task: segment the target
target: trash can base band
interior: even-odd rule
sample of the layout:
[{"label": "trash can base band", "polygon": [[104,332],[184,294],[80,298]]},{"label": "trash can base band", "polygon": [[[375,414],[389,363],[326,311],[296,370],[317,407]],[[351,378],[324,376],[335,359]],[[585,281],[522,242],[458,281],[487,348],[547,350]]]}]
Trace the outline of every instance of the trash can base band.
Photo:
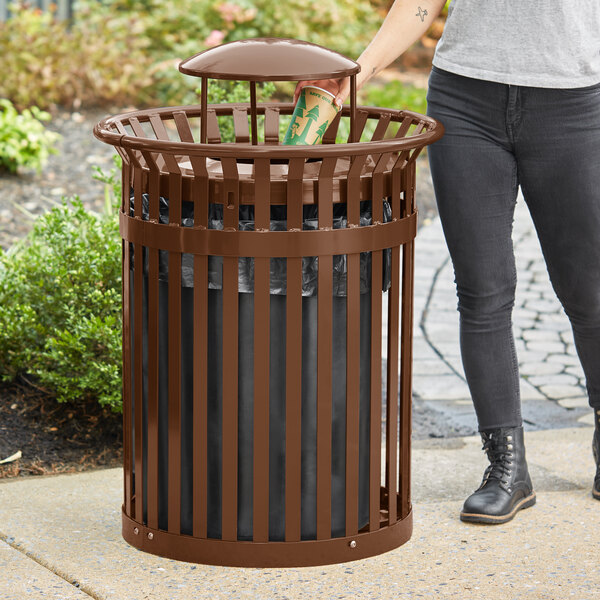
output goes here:
[{"label": "trash can base band", "polygon": [[173,534],[160,530],[148,528],[127,516],[123,506],[122,517],[122,535],[126,542],[137,549],[163,557],[181,561],[221,566],[274,568],[285,567],[315,566],[345,562],[362,559],[395,549],[408,541],[411,537],[413,522],[411,509],[406,517],[390,526],[384,526],[375,531],[362,533],[352,536],[320,540],[307,540],[295,542],[268,542],[228,541]]},{"label": "trash can base band", "polygon": [[234,231],[187,228],[148,221],[119,212],[121,237],[130,242],[165,251],[201,255],[209,255],[231,257],[289,257],[322,256],[341,254],[354,254],[381,250],[409,242],[416,237],[417,211],[406,217],[383,223],[360,227],[351,227],[340,229],[300,231]]}]

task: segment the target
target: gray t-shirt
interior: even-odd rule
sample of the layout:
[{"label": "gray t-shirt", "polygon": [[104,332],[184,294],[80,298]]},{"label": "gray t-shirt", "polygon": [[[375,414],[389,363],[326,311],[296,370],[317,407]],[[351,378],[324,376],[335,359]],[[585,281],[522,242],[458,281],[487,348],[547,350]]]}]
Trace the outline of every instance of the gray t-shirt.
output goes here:
[{"label": "gray t-shirt", "polygon": [[437,46],[433,63],[438,68],[469,77],[521,86],[565,88],[584,87],[600,82],[600,0],[452,0],[443,36]]}]

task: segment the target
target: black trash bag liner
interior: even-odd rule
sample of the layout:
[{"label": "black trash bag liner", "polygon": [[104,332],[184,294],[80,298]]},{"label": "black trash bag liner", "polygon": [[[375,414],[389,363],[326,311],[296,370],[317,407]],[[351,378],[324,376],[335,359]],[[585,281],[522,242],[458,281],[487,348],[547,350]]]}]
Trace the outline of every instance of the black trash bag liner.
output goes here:
[{"label": "black trash bag liner", "polygon": [[[270,295],[270,333],[269,422],[269,541],[285,541],[286,399],[285,357],[286,353],[286,296]],[[223,378],[228,368],[223,359],[223,313],[222,290],[207,290],[207,317],[209,351],[207,355],[207,490],[207,536],[219,540],[222,536]],[[318,297],[302,298],[301,444],[301,539],[317,539],[317,441]],[[238,433],[238,475],[237,520],[238,540],[252,540],[253,530],[254,294],[239,294]],[[331,476],[332,538],[346,535],[345,479],[346,473],[346,298],[332,297],[332,373]],[[181,288],[182,327],[181,332],[181,533],[192,536],[194,512],[193,491],[194,437],[193,423],[194,337],[193,330],[194,288]],[[168,383],[169,346],[169,301],[168,282],[159,281],[158,296],[158,523],[160,529],[168,530],[169,478],[169,400]],[[365,526],[369,519],[371,293],[360,296],[360,335],[358,461],[358,530]],[[150,375],[148,351],[148,279],[145,275],[142,288],[142,419],[143,519],[147,524],[148,488],[148,379]],[[130,287],[131,335],[131,357],[134,361],[136,311],[135,288]],[[131,421],[135,436],[135,403],[131,402]],[[131,397],[135,397],[135,377],[130,377]]]},{"label": "black trash bag liner", "polygon": [[[285,295],[287,283],[287,259],[279,257],[270,259],[270,294]],[[318,271],[318,257],[302,257],[302,296],[313,296],[317,294]],[[240,257],[238,261],[238,288],[240,293],[254,293],[254,257]],[[333,296],[346,296],[347,270],[347,255],[333,255]],[[208,289],[222,289],[222,257],[209,255],[208,266]],[[360,263],[360,294],[367,293],[371,288],[371,252],[362,252]],[[271,210],[270,231],[287,231],[286,213],[288,208],[284,205],[272,205]],[[239,230],[244,231],[254,231],[254,205],[240,205]],[[306,204],[303,208],[303,230],[318,230],[318,206]],[[182,254],[182,287],[193,287],[194,271],[192,254]],[[223,204],[209,204],[208,229],[223,230]],[[333,205],[333,229],[347,228],[346,203],[338,203]],[[391,250],[383,250],[383,267],[382,290],[387,292],[391,283]],[[183,202],[181,223],[182,227],[194,227],[194,205],[190,202]],[[360,207],[360,226],[372,225],[371,201],[362,201]],[[165,282],[168,278],[168,252],[159,252],[159,279]],[[169,200],[161,196],[159,206],[159,223],[169,224]],[[142,194],[142,219],[149,220],[149,194]],[[391,222],[391,208],[389,202],[383,200],[383,222]],[[132,193],[130,199],[130,215],[134,216],[134,198]],[[144,273],[148,271],[147,256],[144,267]],[[132,244],[131,251],[132,266],[134,258]]]}]

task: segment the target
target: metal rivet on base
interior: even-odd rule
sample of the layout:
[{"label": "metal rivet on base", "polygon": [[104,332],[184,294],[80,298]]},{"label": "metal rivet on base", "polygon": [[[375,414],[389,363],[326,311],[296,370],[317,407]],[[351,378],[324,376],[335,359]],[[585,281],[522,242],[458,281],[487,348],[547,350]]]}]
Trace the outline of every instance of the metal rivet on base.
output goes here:
[{"label": "metal rivet on base", "polygon": [[355,547],[356,549],[357,544],[358,543],[354,540],[351,540],[349,544],[350,548],[354,549]]},{"label": "metal rivet on base", "polygon": [[138,535],[139,533],[139,528],[137,527],[135,527],[133,531],[135,535]]},{"label": "metal rivet on base", "polygon": [[154,537],[152,532],[149,532],[147,537],[148,537],[149,540],[152,540],[153,538]]}]

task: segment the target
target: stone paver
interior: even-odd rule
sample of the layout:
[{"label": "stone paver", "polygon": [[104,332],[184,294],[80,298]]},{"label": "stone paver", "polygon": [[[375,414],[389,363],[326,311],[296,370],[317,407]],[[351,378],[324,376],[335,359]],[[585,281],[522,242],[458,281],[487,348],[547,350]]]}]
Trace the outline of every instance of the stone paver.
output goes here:
[{"label": "stone paver", "polygon": [[[590,408],[580,402],[573,404],[562,400],[585,397],[585,380],[574,349],[570,324],[551,287],[537,238],[524,202],[520,195],[517,205],[513,235],[518,273],[518,284],[513,318],[516,345],[520,366],[523,411],[531,416],[526,424],[529,428],[546,427],[555,420],[558,427],[572,426]],[[474,415],[465,422],[463,410],[456,401],[470,398],[459,355],[458,320],[453,272],[439,219],[433,219],[428,225],[420,229],[416,242],[415,265],[414,361],[413,386],[415,398],[433,407],[443,402],[449,418],[453,417],[453,404],[461,415],[461,421],[475,430],[476,424]],[[539,418],[525,407],[527,402],[534,402]],[[545,408],[553,414],[550,422],[544,413]]]}]

